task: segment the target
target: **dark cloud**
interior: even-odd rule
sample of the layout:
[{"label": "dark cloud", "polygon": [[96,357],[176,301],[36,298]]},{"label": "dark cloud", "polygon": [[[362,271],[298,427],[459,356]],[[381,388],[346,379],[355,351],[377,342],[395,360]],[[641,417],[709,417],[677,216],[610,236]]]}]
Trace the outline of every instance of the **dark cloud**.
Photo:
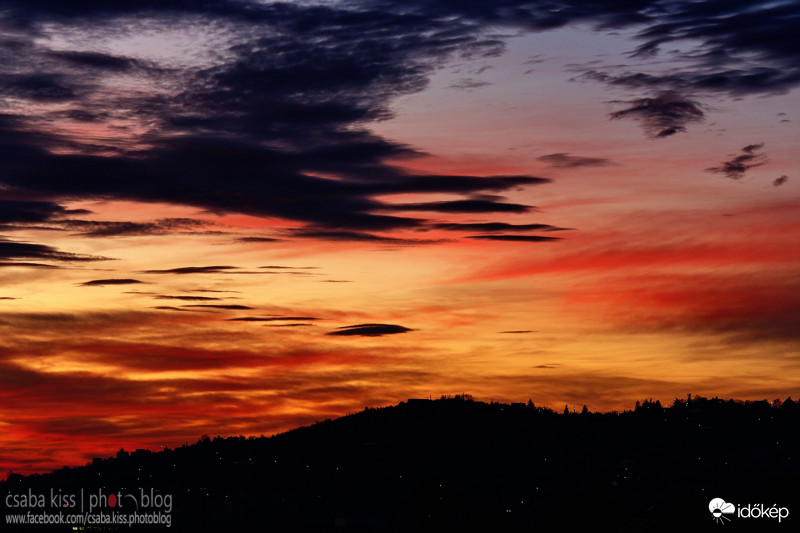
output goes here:
[{"label": "dark cloud", "polygon": [[789,178],[788,177],[787,175],[782,175],[774,180],[773,182],[773,186],[777,187],[782,185],[787,182]]},{"label": "dark cloud", "polygon": [[42,269],[57,269],[61,267],[54,265],[40,263],[24,262],[16,262],[0,261],[0,268],[15,267],[39,268]]},{"label": "dark cloud", "polygon": [[406,244],[410,245],[417,244],[424,244],[438,241],[403,239],[372,234],[373,233],[350,231],[335,231],[322,229],[306,228],[291,231],[292,236],[303,238],[310,238],[318,240],[335,241],[372,242],[391,244]]},{"label": "dark cloud", "polygon": [[[372,232],[425,226],[427,220],[391,215],[377,197],[389,193],[440,192],[458,195],[507,190],[548,181],[531,176],[447,176],[413,175],[388,161],[423,155],[412,148],[374,135],[364,125],[390,117],[392,99],[424,89],[430,73],[451,58],[495,57],[505,46],[498,39],[484,36],[472,15],[432,6],[405,6],[364,2],[349,6],[219,1],[194,4],[183,2],[116,3],[110,6],[88,1],[54,9],[48,2],[9,3],[3,15],[32,37],[6,52],[6,63],[0,70],[5,95],[35,101],[61,103],[61,107],[37,114],[9,115],[0,120],[0,150],[5,156],[2,184],[50,198],[98,197],[192,205],[220,214],[230,212],[295,220],[339,233],[337,239],[368,240]],[[138,31],[126,16],[144,13],[152,30],[169,29],[186,13],[199,17],[186,24],[217,23],[229,43],[227,60],[212,66],[145,65],[140,58],[116,56],[99,49],[64,50],[47,48],[47,36],[54,24],[90,42],[93,35]],[[130,133],[98,139],[67,138],[53,122],[65,118],[82,122],[135,123],[148,133],[143,137]],[[72,226],[88,236],[151,234],[189,228],[146,224],[73,222]],[[513,204],[480,205],[466,200],[409,209],[438,212],[520,212]],[[122,73],[161,90],[119,95],[109,81]],[[271,242],[272,237],[244,237],[244,242]]]},{"label": "dark cloud", "polygon": [[283,270],[315,270],[321,267],[310,266],[296,267],[291,266],[273,265],[267,265],[258,267],[262,269]]},{"label": "dark cloud", "polygon": [[[67,198],[106,198],[191,205],[219,214],[232,212],[297,221],[364,240],[364,234],[428,227],[432,220],[393,216],[379,199],[386,194],[437,192],[468,196],[451,202],[419,204],[409,210],[433,213],[524,212],[528,207],[498,202],[475,204],[468,195],[489,191],[505,191],[546,181],[531,176],[503,177],[414,175],[391,162],[422,155],[417,149],[370,133],[368,123],[389,118],[395,98],[424,90],[432,72],[450,60],[497,57],[505,46],[495,29],[541,31],[583,23],[605,30],[632,27],[641,43],[633,58],[655,57],[669,42],[696,43],[696,49],[681,54],[682,68],[659,75],[596,69],[596,80],[646,92],[650,97],[631,99],[615,118],[637,118],[653,138],[673,135],[704,116],[701,107],[686,95],[714,93],[765,94],[786,91],[800,84],[797,36],[798,4],[791,3],[667,0],[563,2],[508,0],[484,2],[370,0],[336,3],[154,0],[110,2],[83,0],[66,4],[43,0],[5,2],[0,22],[14,32],[0,47],[0,96],[20,100],[27,111],[17,115],[13,109],[0,116],[1,185],[27,192],[30,201],[56,201]],[[215,27],[226,60],[185,65],[116,55],[92,45],[97,37],[146,31],[165,34],[177,25],[198,30]],[[117,128],[120,134],[95,137],[68,136],[58,122],[65,119]],[[53,48],[53,35],[68,34],[87,46],[70,50]],[[124,74],[139,91],[119,91],[114,81]]]},{"label": "dark cloud", "polygon": [[74,66],[113,71],[126,71],[131,69],[136,66],[138,62],[129,58],[114,56],[107,54],[96,52],[58,51],[50,51],[45,53],[46,56],[60,60]]},{"label": "dark cloud", "polygon": [[[587,69],[582,77],[611,85],[649,91],[675,91],[683,93],[739,96],[784,93],[800,84],[800,48],[795,44],[797,31],[800,27],[800,5],[795,2],[770,2],[759,0],[748,2],[727,2],[720,0],[701,2],[681,0],[644,2],[630,8],[645,16],[637,34],[642,43],[630,55],[638,61],[657,60],[662,49],[668,49],[674,68],[658,68],[658,75],[630,65]],[[679,42],[692,47],[681,51],[666,46]]]},{"label": "dark cloud", "polygon": [[511,330],[507,331],[502,331],[499,333],[506,334],[520,334],[535,333],[535,331],[531,330]]},{"label": "dark cloud", "polygon": [[61,216],[70,212],[57,203],[46,201],[32,201],[0,199],[0,223],[36,223],[46,221],[54,217]]},{"label": "dark cloud", "polygon": [[525,205],[503,202],[487,199],[469,199],[465,200],[444,201],[406,204],[395,204],[391,208],[402,211],[427,211],[447,213],[490,213],[497,212],[524,213],[530,211],[533,207]]},{"label": "dark cloud", "polygon": [[29,259],[46,260],[64,262],[82,262],[106,260],[109,258],[65,252],[60,251],[50,246],[40,244],[20,242],[6,240],[0,237],[0,260],[19,259]]},{"label": "dark cloud", "polygon": [[440,223],[432,225],[432,228],[455,231],[549,231],[558,231],[569,230],[569,228],[562,228],[545,224],[515,224],[496,222],[489,222],[487,223]]},{"label": "dark cloud", "polygon": [[720,164],[720,166],[707,168],[706,171],[710,172],[723,174],[728,178],[736,180],[741,179],[747,171],[753,168],[764,165],[767,161],[767,156],[759,151],[763,148],[763,143],[758,144],[751,144],[746,146],[741,149],[741,153]]},{"label": "dark cloud", "polygon": [[13,73],[2,73],[0,77],[0,82],[4,87],[4,92],[7,96],[29,100],[36,103],[56,103],[68,101],[77,97],[77,83],[68,84],[66,76],[60,74],[40,73],[21,74]]},{"label": "dark cloud", "polygon": [[20,298],[12,297],[8,297],[2,296],[4,297],[0,297],[0,300],[16,300]]},{"label": "dark cloud", "polygon": [[686,130],[686,125],[692,122],[701,122],[704,118],[704,113],[698,103],[674,92],[663,92],[654,97],[614,102],[627,104],[631,107],[610,113],[612,119],[632,118],[640,121],[646,134],[652,138],[664,138]]},{"label": "dark cloud", "polygon": [[307,316],[283,316],[279,317],[241,317],[229,319],[231,321],[263,322],[295,321],[312,321],[321,320],[317,317]]},{"label": "dark cloud", "polygon": [[285,324],[268,324],[263,326],[268,327],[281,328],[284,327],[311,327],[316,326],[315,324],[297,323],[289,323]]},{"label": "dark cloud", "polygon": [[539,160],[543,161],[552,166],[560,168],[571,168],[591,166],[606,166],[612,163],[610,160],[605,158],[600,158],[573,156],[567,153],[554,153],[538,157]]},{"label": "dark cloud", "polygon": [[479,88],[490,84],[489,82],[478,80],[471,78],[464,78],[449,86],[450,88],[455,89],[463,90]]},{"label": "dark cloud", "polygon": [[327,333],[327,335],[342,336],[369,336],[369,337],[410,332],[415,330],[398,325],[384,324],[359,324],[355,325],[342,327],[334,331]]},{"label": "dark cloud", "polygon": [[185,301],[218,301],[224,298],[212,297],[200,296],[178,295],[158,295],[153,298],[160,299],[178,300]]},{"label": "dark cloud", "polygon": [[760,143],[756,144],[750,144],[742,148],[741,151],[747,154],[753,154],[757,151],[763,148],[764,144],[763,143]]},{"label": "dark cloud", "polygon": [[199,274],[208,273],[227,273],[228,271],[237,269],[239,267],[231,266],[203,266],[201,267],[184,267],[161,270],[147,270],[143,273],[156,274],[194,274],[201,273]]},{"label": "dark cloud", "polygon": [[205,308],[214,309],[237,310],[252,310],[253,308],[248,306],[235,304],[188,304],[181,307],[188,308]]},{"label": "dark cloud", "polygon": [[183,291],[183,292],[187,292],[208,293],[240,293],[241,291],[224,290],[204,289],[194,289],[190,290]]},{"label": "dark cloud", "polygon": [[525,186],[539,185],[550,183],[551,179],[524,175],[500,175],[484,177],[480,177],[457,175],[425,175],[423,176],[399,176],[391,182],[376,184],[370,188],[381,194],[414,192],[423,193],[427,192],[468,194],[484,191],[501,191],[513,189],[519,189]]},{"label": "dark cloud", "polygon": [[121,278],[119,279],[100,279],[88,281],[81,284],[83,286],[94,286],[117,285],[122,285],[139,284],[144,282],[133,279]]},{"label": "dark cloud", "polygon": [[184,230],[196,230],[211,225],[206,221],[184,218],[166,218],[151,222],[131,222],[72,220],[65,220],[55,223],[56,227],[60,227],[80,232],[80,235],[92,237],[127,236],[170,234]]},{"label": "dark cloud", "polygon": [[518,242],[544,242],[560,240],[560,238],[555,237],[551,237],[531,235],[506,235],[501,234],[497,235],[475,235],[467,237],[471,239]]},{"label": "dark cloud", "polygon": [[284,239],[275,238],[271,237],[243,237],[236,239],[237,242],[248,243],[273,242],[280,242]]}]

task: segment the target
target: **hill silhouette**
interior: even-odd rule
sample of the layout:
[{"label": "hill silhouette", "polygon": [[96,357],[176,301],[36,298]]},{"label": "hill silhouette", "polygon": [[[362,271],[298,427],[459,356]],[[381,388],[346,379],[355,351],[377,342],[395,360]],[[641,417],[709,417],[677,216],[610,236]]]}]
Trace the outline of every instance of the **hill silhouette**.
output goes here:
[{"label": "hill silhouette", "polygon": [[[730,502],[787,506],[792,513],[800,513],[800,407],[794,401],[754,402],[687,397],[663,408],[659,402],[645,401],[623,413],[560,413],[528,404],[483,403],[464,395],[433,400],[413,400],[318,423],[268,438],[204,437],[194,444],[158,452],[121,450],[114,458],[96,459],[86,466],[24,477],[12,473],[0,486],[3,495],[48,493],[77,494],[145,493],[170,497],[171,530],[293,531],[534,531],[602,529],[612,531],[709,531],[717,527],[708,508],[711,498],[720,497]],[[733,530],[792,530],[798,520],[792,514],[780,521],[734,519]],[[36,527],[25,524],[18,531],[33,531]],[[126,525],[104,530],[131,530]]]}]

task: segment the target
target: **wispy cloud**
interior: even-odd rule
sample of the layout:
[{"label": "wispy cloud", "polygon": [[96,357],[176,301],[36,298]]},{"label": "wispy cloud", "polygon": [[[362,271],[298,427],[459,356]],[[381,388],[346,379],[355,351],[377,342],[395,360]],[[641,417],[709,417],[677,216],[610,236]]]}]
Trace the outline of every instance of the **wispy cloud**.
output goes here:
[{"label": "wispy cloud", "polygon": [[254,317],[240,317],[228,319],[231,321],[260,322],[270,322],[293,321],[313,321],[320,320],[320,318],[311,316],[280,316],[258,317]]},{"label": "wispy cloud", "polygon": [[606,166],[612,164],[610,160],[605,158],[574,156],[567,153],[554,153],[538,157],[537,159],[555,167],[562,168],[571,168],[597,166]]},{"label": "wispy cloud", "polygon": [[143,273],[154,274],[177,274],[181,275],[186,274],[226,273],[239,267],[233,266],[199,266],[197,267],[182,267],[170,269],[163,269],[147,270]]},{"label": "wispy cloud", "polygon": [[548,232],[569,230],[571,228],[565,228],[544,224],[516,224],[496,222],[487,222],[483,223],[439,223],[432,226],[433,228],[454,231],[483,231],[487,232],[504,231],[544,231]]},{"label": "wispy cloud", "polygon": [[723,174],[728,178],[736,180],[740,179],[751,169],[764,165],[767,161],[767,156],[760,152],[763,147],[763,143],[758,144],[751,144],[746,146],[741,149],[741,153],[720,164],[720,166],[707,168],[706,171],[710,172]]},{"label": "wispy cloud", "polygon": [[547,242],[561,240],[560,238],[534,235],[513,235],[492,234],[488,235],[477,235],[469,236],[468,238],[472,239],[496,241],[521,242]]},{"label": "wispy cloud", "polygon": [[705,115],[698,102],[689,99],[675,92],[663,92],[656,96],[625,101],[618,101],[613,103],[628,104],[627,108],[610,113],[612,119],[632,118],[640,121],[646,134],[652,138],[662,138],[671,136],[677,133],[686,131],[686,126],[693,122],[699,122],[703,120]]},{"label": "wispy cloud", "polygon": [[45,260],[61,262],[84,262],[108,260],[108,258],[83,254],[79,254],[60,251],[53,247],[47,245],[6,240],[0,237],[0,260],[19,259],[30,259]]}]

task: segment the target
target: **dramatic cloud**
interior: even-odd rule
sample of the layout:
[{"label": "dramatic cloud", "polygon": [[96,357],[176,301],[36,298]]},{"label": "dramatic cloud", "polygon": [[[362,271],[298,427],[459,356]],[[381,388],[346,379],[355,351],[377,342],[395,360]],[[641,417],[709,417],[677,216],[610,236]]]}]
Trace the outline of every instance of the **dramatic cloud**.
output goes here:
[{"label": "dramatic cloud", "polygon": [[235,304],[188,304],[181,307],[188,308],[204,308],[213,309],[236,310],[252,310],[253,308],[248,306]]},{"label": "dramatic cloud", "polygon": [[308,228],[310,229],[298,229],[291,232],[293,236],[298,237],[327,241],[343,241],[366,242],[373,242],[389,244],[400,244],[405,245],[426,244],[439,241],[435,241],[416,239],[403,239],[386,236],[376,235],[371,233],[351,231],[333,231],[321,229]]},{"label": "dramatic cloud", "polygon": [[76,231],[85,236],[94,237],[129,236],[146,235],[164,235],[188,230],[195,231],[211,224],[206,221],[182,218],[169,218],[146,223],[75,220],[67,220],[56,222],[54,226]]},{"label": "dramatic cloud", "polygon": [[573,156],[567,153],[554,153],[538,157],[538,159],[552,166],[560,168],[571,168],[593,166],[606,166],[612,163],[610,160],[605,158],[600,158]]},{"label": "dramatic cloud", "polygon": [[560,231],[567,230],[570,228],[562,228],[545,224],[515,224],[495,222],[487,223],[439,223],[432,226],[433,228],[454,231],[549,231]]},{"label": "dramatic cloud", "polygon": [[221,300],[224,298],[212,297],[198,296],[176,295],[158,295],[153,298],[160,299],[167,299],[187,301],[210,301]]},{"label": "dramatic cloud", "polygon": [[[414,14],[388,6],[357,6],[274,4],[219,1],[195,5],[177,2],[130,4],[108,7],[86,2],[66,10],[46,9],[44,4],[12,3],[4,14],[11,20],[24,21],[23,27],[39,40],[23,35],[18,46],[6,48],[4,68],[0,70],[7,96],[58,107],[25,115],[10,113],[0,118],[0,144],[6,159],[2,184],[33,196],[66,197],[98,197],[191,205],[219,213],[232,212],[300,221],[334,230],[368,233],[420,226],[426,221],[380,213],[387,208],[374,197],[388,193],[447,192],[457,194],[503,190],[547,181],[529,176],[500,177],[411,175],[387,160],[421,155],[412,148],[380,138],[362,127],[368,122],[390,117],[389,104],[395,97],[419,91],[427,84],[427,75],[449,58],[493,57],[502,51],[502,42],[484,37],[472,21],[452,17],[452,13]],[[152,28],[167,31],[179,15],[203,17],[227,43],[223,62],[183,66],[86,49],[100,31],[104,36],[134,32],[130,16],[146,12]],[[175,221],[150,224],[71,222],[72,227],[89,236],[153,234],[202,228],[203,222]],[[61,119],[120,128],[125,134],[98,138],[64,137],[52,126]],[[417,209],[450,212],[518,212],[511,204],[480,207],[467,200]],[[55,28],[70,31],[85,41],[81,50],[48,49],[45,44]],[[122,96],[113,86],[121,73],[152,89]]]},{"label": "dramatic cloud", "polygon": [[284,239],[275,238],[271,237],[244,237],[236,239],[237,242],[246,243],[251,243],[272,242],[280,242]]},{"label": "dramatic cloud", "polygon": [[753,144],[743,147],[740,154],[727,161],[723,162],[720,166],[707,168],[706,171],[716,173],[720,173],[731,179],[737,180],[742,178],[749,169],[764,165],[768,161],[765,154],[758,152],[763,148],[763,144]]},{"label": "dramatic cloud", "polygon": [[647,135],[652,138],[664,138],[686,130],[686,125],[692,122],[698,122],[703,120],[704,114],[698,103],[674,92],[662,92],[658,96],[618,102],[628,104],[628,108],[610,113],[612,119],[632,118],[640,121]]},{"label": "dramatic cloud", "polygon": [[89,69],[99,70],[122,71],[129,71],[139,63],[131,58],[118,57],[102,53],[92,52],[60,51],[45,52],[46,56],[57,59],[77,67],[85,67]]},{"label": "dramatic cloud", "polygon": [[465,90],[479,88],[490,84],[488,83],[490,82],[482,81],[470,78],[465,78],[460,80],[456,83],[450,85],[449,87],[454,89]]},{"label": "dramatic cloud", "polygon": [[[768,2],[764,1],[740,2],[697,2],[679,1],[646,1],[639,4],[637,9],[628,12],[640,14],[637,38],[643,42],[630,55],[635,64],[587,68],[577,79],[586,79],[633,90],[643,90],[650,94],[670,91],[682,94],[743,96],[786,93],[800,84],[800,49],[794,44],[800,18],[800,6],[795,2]],[[682,114],[683,118],[676,124],[657,129],[655,123],[649,134],[683,131],[686,125],[701,116],[696,109]],[[663,60],[668,54],[673,67],[663,68]],[[629,5],[625,3],[601,2],[603,11],[610,4]],[[662,60],[662,68],[651,68]]]},{"label": "dramatic cloud", "polygon": [[237,269],[239,267],[231,266],[205,266],[201,267],[184,267],[161,270],[150,270],[144,271],[144,273],[153,274],[190,274],[221,273],[228,273],[228,271]]},{"label": "dramatic cloud", "polygon": [[84,214],[88,212],[82,210],[69,210],[56,203],[47,201],[30,201],[7,199],[0,199],[0,223],[38,223],[50,220],[55,217],[59,217],[72,214]]},{"label": "dramatic cloud", "polygon": [[709,3],[683,2],[669,3],[669,10],[656,17],[657,22],[640,31],[639,37],[646,41],[637,49],[640,55],[653,56],[662,46],[679,41],[694,41],[703,43],[683,56],[693,67],[670,73],[666,80],[692,90],[725,92],[736,95],[751,94],[772,94],[786,91],[800,83],[800,67],[797,61],[799,49],[793,42],[800,18],[800,6],[793,2],[777,2],[756,1],[752,2],[715,2]]},{"label": "dramatic cloud", "polygon": [[59,266],[40,263],[24,262],[16,262],[0,261],[0,268],[19,267],[24,267],[46,269],[56,269],[60,268]]},{"label": "dramatic cloud", "polygon": [[83,286],[95,286],[118,285],[124,285],[137,284],[144,283],[138,280],[125,278],[119,279],[100,279],[88,281],[81,284]]},{"label": "dramatic cloud", "polygon": [[560,240],[560,238],[552,237],[529,235],[508,235],[498,234],[496,235],[477,235],[469,236],[470,239],[487,240],[499,241],[522,242],[544,242]]},{"label": "dramatic cloud", "polygon": [[260,269],[281,270],[314,270],[319,269],[319,267],[311,266],[295,267],[291,266],[275,265],[266,265],[264,266],[259,266]]},{"label": "dramatic cloud", "polygon": [[471,199],[467,200],[463,200],[432,202],[408,204],[397,204],[391,207],[394,209],[404,211],[430,211],[448,213],[486,213],[499,212],[522,213],[530,211],[533,207],[525,205],[497,201],[493,199]]},{"label": "dramatic cloud", "polygon": [[[610,116],[639,119],[650,137],[667,137],[704,118],[702,107],[686,95],[703,90],[754,94],[786,90],[800,83],[796,48],[792,44],[798,7],[788,4],[756,4],[758,9],[718,2],[700,7],[695,2],[647,0],[636,5],[607,0],[590,4],[566,2],[554,9],[550,3],[507,0],[485,7],[473,3],[370,1],[337,4],[217,2],[124,2],[109,7],[86,1],[58,10],[46,2],[9,2],[2,16],[16,30],[15,37],[3,44],[0,77],[7,97],[38,105],[10,108],[0,119],[0,147],[4,156],[3,185],[27,195],[27,202],[52,202],[64,198],[99,197],[196,206],[219,214],[231,212],[298,221],[362,240],[367,233],[423,227],[431,221],[385,214],[397,208],[432,213],[521,213],[530,209],[520,204],[470,199],[388,206],[377,198],[386,194],[437,192],[466,195],[546,182],[533,176],[455,176],[413,175],[392,162],[421,155],[416,149],[372,134],[365,125],[391,117],[391,103],[398,97],[423,90],[431,73],[450,59],[492,58],[503,52],[504,42],[482,30],[490,26],[539,31],[583,22],[611,28],[636,27],[642,43],[634,57],[653,57],[662,46],[674,41],[703,43],[702,53],[686,52],[685,62],[695,67],[661,75],[638,73],[619,75],[596,70],[595,79],[632,88],[645,88],[652,96],[621,101],[629,106]],[[219,54],[173,61],[114,53],[91,44],[101,37],[138,33],[134,16],[147,13],[150,29],[167,34],[178,19],[187,18],[192,32],[212,32],[221,45]],[[203,226],[196,222],[87,224],[75,220],[74,227],[88,236],[133,235],[192,230]],[[94,125],[121,132],[117,135],[63,134],[58,121]],[[548,156],[552,165],[567,167],[607,164],[606,160],[558,153]],[[23,206],[15,217],[30,221],[59,214],[57,208],[43,204]],[[50,44],[59,31],[75,36],[72,49]],[[125,75],[139,91],[119,91],[119,77]],[[473,87],[484,82],[467,79],[460,87]]]},{"label": "dramatic cloud", "polygon": [[342,336],[366,336],[371,337],[403,333],[409,332],[414,330],[399,325],[385,324],[360,324],[356,325],[342,327],[335,331],[327,333],[327,335]]},{"label": "dramatic cloud", "polygon": [[319,318],[310,316],[282,316],[280,317],[241,317],[229,319],[231,321],[261,322],[268,322],[291,321],[311,321],[320,320]]},{"label": "dramatic cloud", "polygon": [[4,239],[0,236],[0,260],[17,259],[33,259],[66,262],[83,262],[105,260],[109,258],[64,252],[58,250],[50,246],[39,244],[10,241]]}]

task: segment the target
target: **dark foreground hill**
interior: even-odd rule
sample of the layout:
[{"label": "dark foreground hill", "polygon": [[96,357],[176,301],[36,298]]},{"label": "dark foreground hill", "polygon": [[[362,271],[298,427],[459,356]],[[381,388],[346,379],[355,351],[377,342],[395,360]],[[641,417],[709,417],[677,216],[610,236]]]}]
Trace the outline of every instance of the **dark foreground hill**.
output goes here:
[{"label": "dark foreground hill", "polygon": [[[110,515],[136,510],[168,513],[172,530],[281,531],[588,531],[714,531],[726,525],[726,531],[796,531],[800,512],[800,407],[790,400],[776,404],[700,398],[679,400],[667,408],[649,401],[627,413],[557,413],[528,404],[485,404],[463,396],[432,401],[411,400],[392,407],[373,409],[268,438],[203,438],[195,444],[157,453],[141,450],[44,475],[24,477],[12,475],[0,485],[8,513],[31,511],[29,500],[45,494],[44,508],[33,508],[33,512],[86,512],[90,498],[95,505],[91,512]],[[716,497],[735,504],[736,512],[711,514],[708,503]],[[162,526],[105,525],[100,530],[154,530]],[[753,518],[758,504],[789,516]],[[1,524],[0,529],[34,532],[37,526]],[[72,530],[72,525],[47,528]]]}]

